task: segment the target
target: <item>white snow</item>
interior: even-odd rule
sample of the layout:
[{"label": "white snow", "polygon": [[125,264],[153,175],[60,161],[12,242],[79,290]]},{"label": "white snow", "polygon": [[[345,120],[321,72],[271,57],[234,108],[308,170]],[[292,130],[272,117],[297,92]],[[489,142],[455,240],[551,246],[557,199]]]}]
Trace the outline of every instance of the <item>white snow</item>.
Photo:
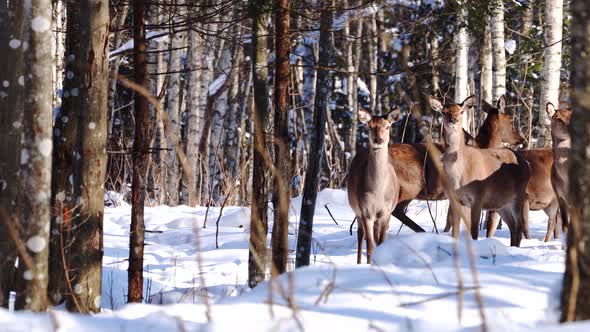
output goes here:
[{"label": "white snow", "polygon": [[52,151],[53,143],[52,139],[48,138],[45,138],[40,141],[38,145],[39,152],[44,156],[46,157],[50,156]]},{"label": "white snow", "polygon": [[516,41],[512,39],[509,39],[505,41],[505,50],[511,55],[515,52],[516,48]]},{"label": "white snow", "polygon": [[[558,308],[564,259],[560,241],[542,242],[547,219],[543,212],[530,212],[532,240],[523,240],[521,248],[509,247],[509,233],[505,226],[493,239],[483,239],[485,232],[481,232],[479,241],[470,241],[463,235],[458,243],[459,257],[453,256],[455,241],[447,234],[434,234],[430,208],[439,230],[444,227],[447,202],[412,202],[407,213],[428,232],[415,234],[392,217],[387,241],[377,248],[374,255],[375,265],[356,265],[357,236],[349,234],[350,222],[354,216],[348,205],[346,191],[325,190],[318,194],[310,267],[298,269],[282,276],[271,283],[266,281],[251,291],[247,286],[250,209],[241,207],[225,207],[219,222],[219,249],[215,244],[215,225],[220,212],[219,208],[209,208],[207,228],[202,228],[206,212],[204,207],[145,207],[146,234],[144,287],[147,304],[125,305],[130,207],[122,201],[123,195],[109,192],[104,196],[111,206],[105,209],[103,278],[101,302],[104,312],[94,316],[81,316],[60,311],[49,314],[14,313],[0,310],[0,326],[9,326],[12,331],[49,330],[58,325],[60,331],[222,331],[299,330],[299,324],[306,331],[340,330],[345,331],[385,330],[390,331],[452,331],[477,330],[481,323],[475,293],[481,294],[489,331],[588,331],[590,323],[558,325]],[[290,214],[289,247],[295,249],[301,198],[294,198]],[[458,292],[457,271],[461,274],[464,290],[461,321],[458,320]],[[476,286],[470,269],[469,248],[474,252],[478,281]],[[293,270],[292,253],[288,269]],[[327,206],[338,224],[328,215]],[[458,271],[454,267],[457,261],[460,267]],[[295,311],[288,303],[296,304]]]},{"label": "white snow", "polygon": [[16,49],[21,46],[21,41],[18,39],[11,39],[9,42],[9,47],[13,49]]},{"label": "white snow", "polygon": [[30,238],[26,241],[26,245],[28,249],[35,253],[39,253],[40,252],[45,248],[46,244],[46,239],[40,236],[36,235]]},{"label": "white snow", "polygon": [[45,17],[41,16],[37,16],[31,20],[31,28],[36,32],[44,32],[50,29],[51,25],[51,24],[50,20]]},{"label": "white snow", "polygon": [[96,128],[96,124],[94,122],[90,122],[88,125],[88,127],[90,130],[94,130]]},{"label": "white snow", "polygon": [[225,82],[227,78],[227,74],[221,74],[210,84],[208,88],[208,92],[210,96],[215,95],[223,85]]}]

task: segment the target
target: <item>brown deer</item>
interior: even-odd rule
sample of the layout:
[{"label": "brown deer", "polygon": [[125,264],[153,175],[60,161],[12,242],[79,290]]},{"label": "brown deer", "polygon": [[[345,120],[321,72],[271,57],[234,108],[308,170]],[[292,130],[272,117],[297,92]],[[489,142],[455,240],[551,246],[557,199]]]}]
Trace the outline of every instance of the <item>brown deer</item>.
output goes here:
[{"label": "brown deer", "polygon": [[[564,231],[566,231],[570,220],[569,187],[569,159],[571,148],[571,138],[569,128],[572,113],[571,109],[562,109],[556,110],[552,103],[546,104],[546,111],[551,118],[551,133],[553,144],[553,165],[551,171],[551,183],[557,197],[561,219]],[[548,232],[555,227],[556,222],[548,224]]]},{"label": "brown deer", "polygon": [[[392,215],[416,232],[425,231],[407,216],[405,211],[412,199],[429,200],[442,200],[446,198],[438,172],[430,158],[425,144],[394,144],[389,147],[389,154],[394,163],[400,186],[400,197],[397,205]],[[513,116],[505,112],[505,102],[503,97],[498,101],[496,109],[484,100],[482,107],[487,116],[476,138],[470,137],[465,143],[483,148],[499,147],[502,142],[514,145],[522,144],[525,140],[520,133],[513,128]],[[439,144],[434,144],[439,153],[443,154],[443,147]],[[449,225],[446,231],[451,230]]]},{"label": "brown deer", "polygon": [[358,220],[358,227],[357,231],[358,241],[357,264],[361,264],[363,239],[366,239],[367,255],[367,263],[371,264],[371,258],[375,245],[381,244],[385,239],[389,224],[390,214],[396,206],[399,195],[399,186],[395,168],[388,153],[389,133],[390,126],[398,120],[400,115],[400,109],[396,108],[384,116],[372,116],[366,111],[359,108],[359,121],[367,126],[369,137],[369,150],[359,151],[352,160],[347,177],[347,187],[349,203]]},{"label": "brown deer", "polygon": [[[464,110],[473,106],[473,96],[466,98],[461,104],[449,104],[444,106],[437,100],[430,96],[430,103],[433,109],[443,113],[443,126],[446,133],[445,138],[445,151],[442,157],[443,168],[447,176],[451,190],[458,190],[464,187],[460,194],[461,203],[467,207],[459,207],[452,201],[448,217],[452,223],[453,236],[458,238],[461,215],[460,209],[473,238],[478,239],[478,222],[482,209],[497,210],[507,223],[511,232],[511,245],[519,246],[528,213],[524,213],[525,207],[528,211],[526,195],[526,187],[530,174],[528,163],[509,149],[479,149],[465,144],[464,134],[461,125]],[[496,198],[497,203],[492,204],[488,197]]]}]

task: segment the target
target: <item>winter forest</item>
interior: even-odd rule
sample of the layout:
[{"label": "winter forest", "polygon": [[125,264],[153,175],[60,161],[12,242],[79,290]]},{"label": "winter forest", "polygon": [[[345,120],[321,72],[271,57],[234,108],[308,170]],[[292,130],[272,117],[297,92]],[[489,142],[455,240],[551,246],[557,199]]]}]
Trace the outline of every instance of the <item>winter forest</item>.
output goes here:
[{"label": "winter forest", "polygon": [[590,1],[581,0],[0,0],[0,331],[326,331],[590,331],[590,29]]}]

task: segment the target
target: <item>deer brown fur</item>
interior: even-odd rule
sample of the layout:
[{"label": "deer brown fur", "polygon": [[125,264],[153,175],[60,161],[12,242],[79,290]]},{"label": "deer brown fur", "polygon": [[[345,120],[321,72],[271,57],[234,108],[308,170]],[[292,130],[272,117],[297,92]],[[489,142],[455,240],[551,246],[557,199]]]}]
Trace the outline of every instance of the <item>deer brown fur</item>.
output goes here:
[{"label": "deer brown fur", "polygon": [[359,121],[366,124],[369,132],[369,150],[359,151],[352,160],[347,178],[348,201],[358,220],[358,226],[357,230],[358,242],[357,263],[361,264],[363,239],[366,239],[367,253],[367,263],[371,263],[371,258],[375,245],[381,244],[385,239],[389,223],[390,215],[397,203],[400,190],[394,164],[388,153],[389,133],[390,126],[399,119],[399,110],[397,108],[384,116],[371,116],[366,110],[359,110]]},{"label": "deer brown fur", "polygon": [[569,191],[569,157],[571,149],[571,138],[569,128],[572,113],[571,109],[562,109],[556,110],[554,104],[548,103],[546,106],[546,111],[551,117],[551,132],[553,144],[553,165],[551,171],[551,180],[552,186],[557,197],[561,219],[564,231],[567,229],[570,218]]},{"label": "deer brown fur", "polygon": [[[427,146],[423,144],[394,144],[389,147],[389,153],[394,163],[400,186],[400,197],[397,205],[393,213],[394,216],[415,231],[424,231],[421,227],[411,220],[405,213],[405,209],[413,199],[428,200],[441,200],[446,199],[437,169],[428,155]],[[513,116],[504,112],[505,104],[503,97],[498,102],[496,108],[483,100],[482,107],[487,116],[476,138],[470,137],[468,133],[464,132],[466,136],[471,138],[465,143],[483,148],[499,147],[502,142],[517,145],[523,143],[524,139],[520,133],[513,128]],[[434,144],[441,155],[444,151],[442,144]],[[449,225],[446,231],[451,230]]]},{"label": "deer brown fur", "polygon": [[[511,245],[519,247],[522,236],[523,226],[528,215],[524,210],[527,202],[526,195],[526,187],[530,174],[528,163],[509,149],[479,149],[465,144],[463,131],[461,127],[463,111],[472,106],[473,97],[468,98],[460,104],[443,105],[431,96],[430,101],[433,109],[443,112],[443,125],[446,133],[445,140],[445,151],[442,158],[443,168],[448,178],[451,190],[457,190],[465,186],[470,186],[462,192],[463,196],[462,203],[470,203],[468,207],[459,207],[452,201],[448,219],[452,222],[453,236],[458,237],[461,214],[465,218],[466,224],[470,229],[473,240],[478,238],[478,223],[481,210],[491,205],[490,210],[497,210],[505,219],[511,231]],[[485,199],[494,191],[496,186],[502,186],[513,193],[502,199],[497,199],[498,203],[494,206]],[[470,201],[466,198],[470,192],[473,196]],[[477,215],[477,220],[471,221]]]}]

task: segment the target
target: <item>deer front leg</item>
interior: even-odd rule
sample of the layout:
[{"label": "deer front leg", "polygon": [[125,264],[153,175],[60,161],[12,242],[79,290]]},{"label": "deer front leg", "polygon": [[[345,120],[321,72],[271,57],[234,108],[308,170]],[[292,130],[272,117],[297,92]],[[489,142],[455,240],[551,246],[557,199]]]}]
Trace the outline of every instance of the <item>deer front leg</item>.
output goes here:
[{"label": "deer front leg", "polygon": [[374,228],[374,224],[375,220],[373,219],[366,219],[366,223],[364,224],[365,228],[364,230],[365,232],[365,236],[367,251],[367,264],[371,264],[372,253],[373,253],[375,246]]},{"label": "deer front leg", "polygon": [[[475,199],[474,203],[471,207],[470,216],[470,223],[471,224],[467,223],[467,226],[471,225],[471,235],[473,240],[477,240],[479,235],[479,221],[481,217],[482,206],[483,206],[481,199],[479,197],[475,197]],[[468,215],[466,212],[465,214],[466,218]]]},{"label": "deer front leg", "polygon": [[364,220],[361,219],[361,217],[357,216],[357,264],[361,264],[362,262],[362,252],[364,237],[364,233],[363,228]]}]

